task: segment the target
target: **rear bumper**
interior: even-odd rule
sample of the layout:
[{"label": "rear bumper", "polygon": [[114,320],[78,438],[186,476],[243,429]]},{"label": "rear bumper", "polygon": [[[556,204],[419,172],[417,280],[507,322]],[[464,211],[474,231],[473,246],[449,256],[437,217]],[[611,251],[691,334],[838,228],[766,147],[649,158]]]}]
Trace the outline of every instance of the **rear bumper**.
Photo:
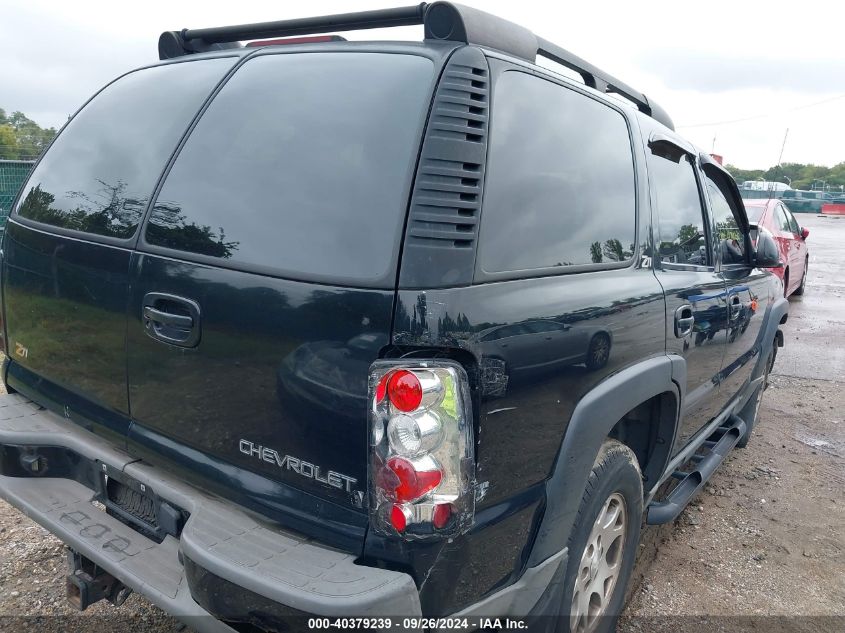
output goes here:
[{"label": "rear bumper", "polygon": [[211,496],[119,450],[100,438],[17,395],[0,396],[0,454],[19,455],[19,450],[7,451],[8,447],[60,447],[107,470],[115,470],[153,490],[158,497],[191,513],[178,539],[169,535],[159,544],[91,505],[97,494],[91,487],[71,478],[51,477],[49,461],[41,476],[8,476],[19,467],[0,469],[0,496],[126,585],[199,631],[232,631],[197,603],[202,601],[191,584],[196,574],[186,574],[186,564],[297,613],[331,616],[408,616],[420,614],[419,594],[410,575],[359,565],[351,554],[326,547],[304,537],[269,526],[233,505]]}]

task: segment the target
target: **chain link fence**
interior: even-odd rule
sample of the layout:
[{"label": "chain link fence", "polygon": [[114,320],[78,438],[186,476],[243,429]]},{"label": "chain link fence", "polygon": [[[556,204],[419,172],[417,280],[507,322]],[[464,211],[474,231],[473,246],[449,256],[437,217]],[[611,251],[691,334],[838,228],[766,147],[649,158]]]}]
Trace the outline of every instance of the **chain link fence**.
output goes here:
[{"label": "chain link fence", "polygon": [[6,222],[16,195],[28,176],[33,166],[34,161],[15,160],[0,160],[0,235],[4,229]]},{"label": "chain link fence", "polygon": [[817,191],[805,191],[799,190],[777,191],[740,189],[740,193],[743,199],[768,199],[772,198],[779,199],[794,213],[820,213],[823,206],[827,203],[845,202],[845,197],[839,197],[832,193]]}]

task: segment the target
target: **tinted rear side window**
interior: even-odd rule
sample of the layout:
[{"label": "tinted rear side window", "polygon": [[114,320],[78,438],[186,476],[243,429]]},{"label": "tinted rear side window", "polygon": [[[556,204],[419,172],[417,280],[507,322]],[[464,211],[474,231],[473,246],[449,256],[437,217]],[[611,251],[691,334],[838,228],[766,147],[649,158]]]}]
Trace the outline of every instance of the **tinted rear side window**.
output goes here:
[{"label": "tinted rear side window", "polygon": [[234,62],[234,58],[217,58],[161,66],[135,71],[108,85],[81,110],[62,132],[29,178],[17,210],[20,217],[58,227],[94,234],[125,239],[133,235],[156,183],[184,131],[215,84]]},{"label": "tinted rear side window", "polygon": [[149,244],[188,252],[297,278],[364,282],[371,285],[396,282],[393,271],[423,119],[429,103],[434,64],[429,59],[410,55],[367,53],[310,53],[261,56],[245,63],[214,99],[178,157],[156,202],[145,235]]},{"label": "tinted rear side window", "polygon": [[572,90],[520,72],[507,72],[498,79],[493,100],[488,169],[485,186],[479,254],[481,270],[490,273],[626,261],[633,257],[635,237],[635,189],[633,159],[628,127],[622,115],[606,105]]}]

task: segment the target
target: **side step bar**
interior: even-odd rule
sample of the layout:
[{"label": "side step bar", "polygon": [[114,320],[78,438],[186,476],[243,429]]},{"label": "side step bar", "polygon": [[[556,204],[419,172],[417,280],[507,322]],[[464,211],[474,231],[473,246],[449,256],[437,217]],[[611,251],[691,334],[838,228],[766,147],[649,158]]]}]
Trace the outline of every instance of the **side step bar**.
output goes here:
[{"label": "side step bar", "polygon": [[710,448],[709,452],[701,457],[695,456],[691,460],[695,465],[695,469],[688,473],[677,471],[672,476],[682,480],[663,501],[652,501],[647,508],[646,523],[653,525],[672,522],[709,479],[747,430],[745,421],[735,415],[731,415],[727,420],[725,425],[716,430],[703,446]]}]

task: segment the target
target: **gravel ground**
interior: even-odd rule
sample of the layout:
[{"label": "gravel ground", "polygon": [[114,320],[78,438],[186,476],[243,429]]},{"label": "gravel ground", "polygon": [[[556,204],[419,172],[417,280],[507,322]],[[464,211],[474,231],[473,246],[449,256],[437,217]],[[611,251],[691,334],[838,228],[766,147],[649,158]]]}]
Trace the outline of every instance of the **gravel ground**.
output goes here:
[{"label": "gravel ground", "polygon": [[[625,614],[618,630],[624,633],[645,630],[697,631],[713,629],[766,631],[845,631],[845,412],[845,264],[841,257],[841,245],[845,239],[845,219],[798,215],[798,222],[810,229],[810,263],[806,295],[790,299],[790,318],[784,327],[785,347],[780,350],[760,414],[760,420],[746,449],[734,450],[703,490],[673,525],[646,528]],[[689,616],[711,616],[704,620]]]},{"label": "gravel ground", "polygon": [[[752,440],[747,449],[734,451],[689,508],[672,525],[646,528],[627,607],[619,628],[620,632],[661,631],[745,630],[772,633],[779,631],[845,631],[845,455],[845,352],[845,265],[838,260],[838,246],[845,242],[845,220],[798,217],[811,231],[811,270],[806,297],[792,300],[786,332],[787,347],[781,350]],[[181,625],[135,594],[119,610],[101,601],[80,615],[65,603],[63,548],[57,539],[4,503],[0,501],[0,631],[180,631]]]},{"label": "gravel ground", "polygon": [[[845,402],[841,384],[774,376],[761,410],[761,423],[746,449],[733,451],[705,488],[673,525],[646,528],[628,606],[619,630],[625,633],[648,630],[701,630],[702,620],[687,616],[708,616],[706,623],[729,630],[778,630],[773,623],[794,631],[845,631],[845,503],[842,492],[845,481],[845,447],[842,418]],[[812,616],[841,616],[835,620]]]}]

